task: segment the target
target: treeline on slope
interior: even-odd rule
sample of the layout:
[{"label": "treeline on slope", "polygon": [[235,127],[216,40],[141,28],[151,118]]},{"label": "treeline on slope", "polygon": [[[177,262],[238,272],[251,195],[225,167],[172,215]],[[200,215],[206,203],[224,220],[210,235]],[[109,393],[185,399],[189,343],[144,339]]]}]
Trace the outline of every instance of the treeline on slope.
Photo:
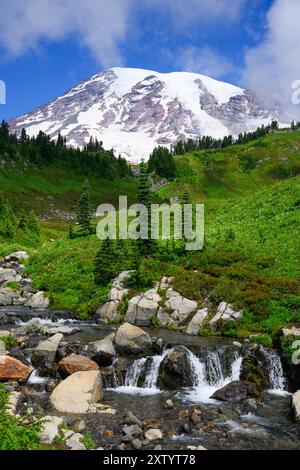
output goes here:
[{"label": "treeline on slope", "polygon": [[131,170],[124,158],[115,156],[112,150],[108,151],[103,148],[103,144],[96,139],[91,138],[86,147],[82,150],[78,148],[69,148],[66,144],[66,139],[59,134],[57,140],[51,140],[50,136],[41,131],[36,137],[29,137],[24,128],[19,136],[10,132],[8,122],[2,121],[0,128],[0,156],[10,161],[21,161],[28,162],[35,165],[56,166],[78,170],[83,174],[88,175],[93,174],[93,175],[109,179],[117,177],[123,178],[131,176]]},{"label": "treeline on slope", "polygon": [[[235,145],[242,145],[267,135],[271,132],[279,129],[278,122],[274,120],[270,125],[258,127],[256,131],[241,133],[236,140],[232,135],[225,136],[223,139],[216,139],[210,136],[204,136],[194,139],[190,138],[185,141],[178,141],[170,150],[167,148],[162,146],[156,147],[150,156],[148,165],[149,173],[155,172],[157,175],[171,180],[176,177],[176,164],[174,158],[175,155],[182,155],[194,151],[201,150],[220,149]],[[294,131],[300,129],[300,122],[293,122],[291,124],[291,130]]]}]

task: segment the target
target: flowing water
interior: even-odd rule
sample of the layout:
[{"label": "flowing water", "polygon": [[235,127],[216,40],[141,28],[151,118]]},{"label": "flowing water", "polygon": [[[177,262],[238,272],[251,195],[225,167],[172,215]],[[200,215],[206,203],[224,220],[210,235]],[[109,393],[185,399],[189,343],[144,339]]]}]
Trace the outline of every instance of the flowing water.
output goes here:
[{"label": "flowing water", "polygon": [[[204,338],[194,337],[171,331],[157,329],[147,330],[148,332],[162,338],[166,347],[162,354],[133,361],[123,376],[118,373],[116,361],[110,384],[104,391],[104,403],[117,409],[121,417],[125,409],[129,409],[142,419],[156,419],[174,432],[174,436],[167,439],[169,448],[181,448],[183,443],[208,446],[208,448],[247,449],[282,448],[300,448],[300,430],[291,420],[291,398],[285,392],[286,384],[279,354],[274,350],[263,349],[266,364],[268,368],[271,390],[264,394],[263,401],[256,410],[250,411],[239,405],[225,404],[215,401],[210,398],[216,390],[235,380],[239,380],[242,361],[242,357],[229,338]],[[171,347],[180,346],[186,349],[189,368],[186,372],[192,375],[192,386],[172,392],[159,390],[158,383],[160,366]],[[186,409],[198,405],[202,410],[204,422],[215,422],[215,428],[211,430],[200,429],[194,434],[182,435],[176,407]],[[77,322],[80,331],[69,337],[65,337],[66,341],[79,341],[84,344],[104,338],[108,334],[115,330],[115,327],[91,324],[86,322]],[[49,379],[40,377],[38,370],[33,370],[27,385],[37,391],[44,390],[44,382]],[[22,310],[11,313],[13,327],[18,328],[37,315],[26,311],[26,316],[22,319]],[[42,316],[42,323],[59,325],[66,323],[73,323],[74,319],[54,317],[52,312]],[[165,400],[172,398],[176,406],[174,411],[165,410]],[[99,426],[99,419],[96,415],[94,419],[95,433]],[[39,398],[38,393],[31,395],[33,401]],[[225,411],[225,415],[218,415],[220,407]],[[1,327],[6,330],[7,325]]]}]

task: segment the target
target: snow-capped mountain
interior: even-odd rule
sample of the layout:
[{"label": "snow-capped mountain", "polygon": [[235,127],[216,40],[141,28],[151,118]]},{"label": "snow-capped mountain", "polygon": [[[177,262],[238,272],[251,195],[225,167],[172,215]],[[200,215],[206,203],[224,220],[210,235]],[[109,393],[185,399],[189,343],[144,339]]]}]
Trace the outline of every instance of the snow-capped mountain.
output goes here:
[{"label": "snow-capped mountain", "polygon": [[92,136],[102,140],[105,148],[113,148],[115,152],[134,162],[147,159],[155,146],[160,145],[169,146],[177,141],[208,135],[218,138],[231,134],[236,136],[241,132],[253,130],[264,124],[269,124],[273,116],[251,91],[242,89],[195,73],[177,72],[164,74],[142,69],[114,68],[96,75],[83,82],[52,102],[10,122],[11,129],[19,133],[24,127],[29,135],[35,135],[41,130],[55,139],[59,132],[66,137],[69,146],[84,146]]}]

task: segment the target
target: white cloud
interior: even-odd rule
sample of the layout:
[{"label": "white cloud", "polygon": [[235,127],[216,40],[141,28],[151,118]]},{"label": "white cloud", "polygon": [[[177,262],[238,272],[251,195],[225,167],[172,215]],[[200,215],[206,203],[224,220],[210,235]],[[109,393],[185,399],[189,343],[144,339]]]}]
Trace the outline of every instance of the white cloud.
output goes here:
[{"label": "white cloud", "polygon": [[210,48],[207,47],[200,49],[193,47],[188,47],[179,51],[177,58],[177,64],[180,69],[185,71],[198,73],[218,79],[222,79],[234,71],[234,67],[229,60],[219,54]]},{"label": "white cloud", "polygon": [[134,22],[138,23],[140,14],[149,14],[168,15],[169,20],[174,27],[185,28],[196,21],[199,27],[218,21],[227,22],[237,17],[239,10],[246,0],[181,0],[127,0],[0,0],[0,46],[6,50],[10,56],[17,57],[33,49],[37,48],[46,41],[59,41],[72,35],[83,45],[88,47],[92,53],[103,67],[122,65],[122,57],[120,51],[120,46],[133,27],[137,28]]},{"label": "white cloud", "polygon": [[151,7],[155,7],[159,9],[163,8],[167,8],[172,19],[175,23],[177,27],[185,27],[199,21],[199,26],[207,24],[206,22],[213,23],[221,20],[224,25],[229,21],[237,19],[241,10],[242,6],[246,4],[246,0],[168,0],[144,0],[144,3]]},{"label": "white cloud", "polygon": [[267,33],[263,42],[253,49],[248,50],[245,57],[246,65],[243,75],[243,81],[250,87],[254,89],[266,99],[271,101],[275,100],[283,104],[284,109],[288,117],[300,118],[300,107],[292,104],[292,83],[296,80],[300,80],[300,65],[298,48],[300,43],[300,29],[299,25],[300,11],[300,4],[299,0],[275,0],[267,15]]},{"label": "white cloud", "polygon": [[79,42],[90,49],[99,62],[105,67],[122,64],[122,59],[118,45],[126,37],[128,14],[132,0],[10,0],[0,0],[0,45],[4,47],[10,55],[17,57],[25,53],[29,50],[37,48],[42,41],[58,41],[70,35],[74,34]]}]

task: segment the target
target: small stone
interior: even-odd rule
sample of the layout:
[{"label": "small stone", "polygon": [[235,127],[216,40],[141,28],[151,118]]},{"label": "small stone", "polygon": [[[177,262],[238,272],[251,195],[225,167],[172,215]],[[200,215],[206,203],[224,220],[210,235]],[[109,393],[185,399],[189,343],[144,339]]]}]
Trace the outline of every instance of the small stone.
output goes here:
[{"label": "small stone", "polygon": [[124,424],[125,424],[129,425],[134,424],[138,425],[140,428],[143,428],[143,424],[141,420],[140,420],[130,411],[128,411],[127,414],[126,419],[125,417]]},{"label": "small stone", "polygon": [[183,424],[181,428],[182,428],[182,430],[185,434],[189,434],[191,430],[190,431],[190,426],[186,423],[184,424]]},{"label": "small stone", "polygon": [[131,443],[132,447],[137,450],[140,450],[142,447],[142,442],[138,439],[134,439]]},{"label": "small stone", "polygon": [[165,403],[165,408],[168,409],[172,409],[174,408],[174,404],[172,400],[170,399],[168,399]]},{"label": "small stone", "polygon": [[160,429],[151,429],[145,432],[145,437],[149,442],[162,439],[163,437],[163,435]]}]

